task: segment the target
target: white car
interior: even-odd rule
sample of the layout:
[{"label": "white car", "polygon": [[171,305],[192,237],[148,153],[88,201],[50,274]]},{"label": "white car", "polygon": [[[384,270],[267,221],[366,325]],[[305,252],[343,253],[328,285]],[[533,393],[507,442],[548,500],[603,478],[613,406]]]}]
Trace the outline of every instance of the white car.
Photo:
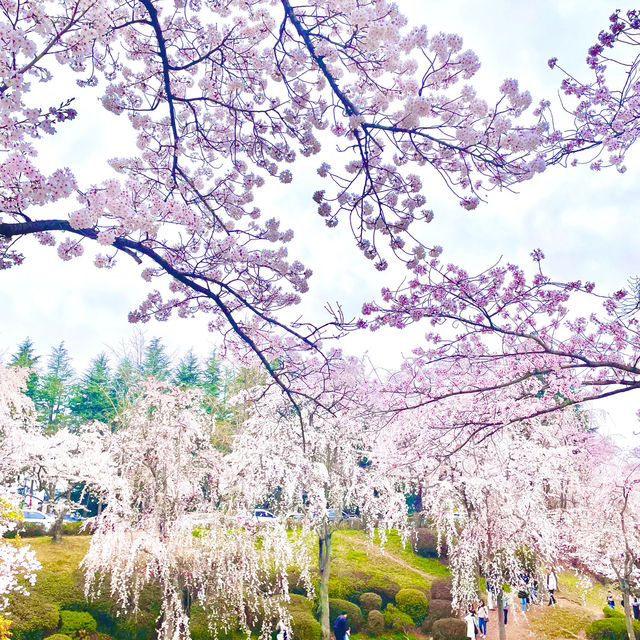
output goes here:
[{"label": "white car", "polygon": [[52,515],[43,513],[35,510],[28,509],[22,511],[23,517],[23,522],[28,523],[40,525],[42,526],[44,530],[48,530],[52,526],[56,519]]},{"label": "white car", "polygon": [[264,524],[273,524],[277,521],[277,517],[271,512],[267,510],[263,509],[255,509],[253,518],[259,523]]}]

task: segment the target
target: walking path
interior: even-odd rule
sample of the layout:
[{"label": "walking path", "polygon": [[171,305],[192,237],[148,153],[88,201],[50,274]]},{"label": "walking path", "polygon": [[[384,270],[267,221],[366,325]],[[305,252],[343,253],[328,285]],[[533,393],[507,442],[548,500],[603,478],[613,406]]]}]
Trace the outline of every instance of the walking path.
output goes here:
[{"label": "walking path", "polygon": [[[506,635],[508,640],[531,640],[537,636],[531,631],[527,617],[520,611],[515,611],[511,605],[508,615],[508,621],[506,629]],[[487,640],[498,640],[499,636],[498,623],[498,614],[497,610],[490,611],[489,622],[487,626]]]}]

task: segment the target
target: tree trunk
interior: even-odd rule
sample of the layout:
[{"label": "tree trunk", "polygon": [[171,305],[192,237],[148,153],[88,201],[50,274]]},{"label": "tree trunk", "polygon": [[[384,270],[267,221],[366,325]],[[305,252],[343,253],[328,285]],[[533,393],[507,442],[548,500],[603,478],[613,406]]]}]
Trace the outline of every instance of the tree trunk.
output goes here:
[{"label": "tree trunk", "polygon": [[506,627],[504,623],[504,606],[503,593],[500,589],[497,594],[497,603],[498,625],[498,632],[499,640],[506,640]]},{"label": "tree trunk", "polygon": [[50,529],[51,541],[53,543],[57,543],[62,541],[62,530],[64,518],[67,512],[68,511],[64,510],[57,515],[55,520]]},{"label": "tree trunk", "polygon": [[328,590],[330,570],[331,554],[332,542],[331,537],[332,533],[329,528],[328,523],[324,523],[322,534],[319,534],[319,547],[318,566],[320,579],[319,592],[319,609],[323,640],[330,640],[331,635],[330,622],[330,616]]},{"label": "tree trunk", "polygon": [[630,602],[630,589],[628,580],[624,580],[622,584],[623,602],[626,626],[628,636],[629,640],[635,640],[635,635],[633,625],[633,617],[632,608]]}]

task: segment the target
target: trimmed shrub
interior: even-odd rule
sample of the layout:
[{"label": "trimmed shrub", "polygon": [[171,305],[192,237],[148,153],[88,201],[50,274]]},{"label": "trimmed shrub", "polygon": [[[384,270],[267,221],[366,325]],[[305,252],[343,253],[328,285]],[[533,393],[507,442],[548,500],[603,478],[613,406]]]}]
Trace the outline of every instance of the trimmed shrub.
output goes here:
[{"label": "trimmed shrub", "polygon": [[428,614],[429,604],[427,597],[421,590],[409,588],[399,590],[396,596],[396,604],[398,609],[402,612],[410,616],[413,621],[416,625],[421,625]]},{"label": "trimmed shrub", "polygon": [[46,640],[71,640],[73,639],[69,636],[64,634],[58,633],[57,633],[50,636],[47,636]]},{"label": "trimmed shrub", "polygon": [[432,633],[433,640],[466,640],[466,624],[464,621],[457,618],[446,618],[435,621],[433,624]]},{"label": "trimmed shrub", "polygon": [[400,586],[394,581],[382,574],[375,574],[369,581],[367,585],[366,591],[374,592],[381,596],[384,604],[394,602],[396,594],[400,591]]},{"label": "trimmed shrub", "polygon": [[430,593],[431,591],[431,600],[445,600],[452,601],[452,596],[451,591],[452,583],[450,578],[444,578],[435,581],[432,583]]},{"label": "trimmed shrub", "polygon": [[32,589],[29,596],[18,594],[11,597],[8,609],[11,613],[11,626],[12,640],[42,640],[45,634],[55,632],[59,622],[59,609],[57,604],[49,601]]},{"label": "trimmed shrub", "polygon": [[289,593],[305,596],[305,598],[308,594],[306,588],[301,580],[301,575],[299,571],[292,570],[288,572]]},{"label": "trimmed shrub", "polygon": [[360,595],[365,592],[370,590],[367,585],[372,576],[361,571],[339,571],[330,575],[328,589],[329,597],[337,599],[348,600],[356,604],[359,602]]},{"label": "trimmed shrub", "polygon": [[434,622],[438,620],[452,617],[453,613],[451,606],[451,601],[447,600],[431,600],[429,604],[429,611],[421,627],[423,631],[427,633],[431,632]]},{"label": "trimmed shrub", "polygon": [[63,603],[66,610],[73,611],[84,611],[89,613],[93,616],[97,623],[99,628],[106,629],[110,634],[116,626],[116,621],[111,613],[112,602],[108,601],[92,600],[91,601],[71,602],[67,602]]},{"label": "trimmed shrub", "polygon": [[446,544],[443,540],[439,555],[438,550],[438,539],[436,534],[428,528],[420,527],[415,530],[415,534],[412,537],[412,542],[415,553],[423,557],[430,558],[446,557],[448,554]]},{"label": "trimmed shrub", "polygon": [[362,613],[359,607],[353,603],[345,600],[330,598],[329,600],[331,626],[339,614],[343,612],[347,614],[347,619],[348,625],[351,629],[352,633],[357,633],[362,629],[364,622]]},{"label": "trimmed shrub", "polygon": [[81,583],[82,577],[79,572],[69,573],[65,573],[49,569],[43,569],[38,574],[36,590],[41,595],[50,601],[56,602],[60,607],[66,610],[76,608],[83,611],[86,601]]},{"label": "trimmed shrub", "polygon": [[63,535],[91,535],[90,527],[84,527],[83,529],[84,522],[79,521],[77,522],[71,522],[63,523],[62,527],[62,531]]},{"label": "trimmed shrub", "polygon": [[393,604],[388,604],[383,613],[383,618],[385,625],[393,631],[404,632],[415,626],[411,617],[397,609]]},{"label": "trimmed shrub", "polygon": [[295,640],[321,640],[322,636],[322,629],[320,623],[313,617],[313,602],[305,597],[295,594],[291,594],[288,607],[290,615],[292,631]]},{"label": "trimmed shrub", "polygon": [[603,613],[605,618],[609,618],[624,617],[624,613],[622,611],[615,609],[610,608],[612,607],[606,606],[603,609]]},{"label": "trimmed shrub", "polygon": [[[628,637],[626,629],[626,625],[624,617],[618,616],[596,620],[589,624],[585,629],[586,635],[589,640],[627,640]],[[636,640],[640,640],[640,622],[634,620],[633,627]]]},{"label": "trimmed shrub", "polygon": [[371,636],[379,636],[383,634],[385,625],[384,618],[382,612],[374,609],[369,611],[366,624],[364,629],[367,634]]},{"label": "trimmed shrub", "polygon": [[96,631],[97,627],[96,621],[91,614],[84,611],[74,611],[62,610],[60,613],[60,618],[61,622],[60,633],[63,634],[73,636],[80,630],[91,631]]},{"label": "trimmed shrub", "polygon": [[22,537],[41,537],[47,534],[47,529],[42,525],[37,523],[31,522],[22,522],[16,530],[17,533]]},{"label": "trimmed shrub", "polygon": [[364,592],[360,597],[360,603],[363,610],[369,612],[373,610],[380,610],[382,607],[382,598],[379,594],[372,592]]}]

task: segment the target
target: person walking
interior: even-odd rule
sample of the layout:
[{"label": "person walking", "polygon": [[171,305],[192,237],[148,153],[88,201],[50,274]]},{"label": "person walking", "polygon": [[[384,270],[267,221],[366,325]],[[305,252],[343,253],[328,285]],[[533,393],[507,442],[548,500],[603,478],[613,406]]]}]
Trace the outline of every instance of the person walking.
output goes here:
[{"label": "person walking", "polygon": [[534,577],[532,581],[531,594],[531,599],[532,603],[536,605],[539,604],[538,593],[538,581],[536,577]]},{"label": "person walking", "polygon": [[288,634],[285,626],[282,621],[278,621],[277,625],[276,626],[276,639],[279,640],[288,640]]},{"label": "person walking", "polygon": [[486,638],[487,628],[487,624],[489,616],[489,610],[483,599],[480,602],[477,611],[479,632],[481,637],[483,640]]},{"label": "person walking", "polygon": [[631,604],[633,611],[633,615],[634,619],[639,620],[640,620],[640,599],[636,593],[631,599]]},{"label": "person walking", "polygon": [[529,595],[527,589],[525,585],[521,585],[518,592],[518,596],[521,602],[522,612],[524,613],[529,610]]},{"label": "person walking", "polygon": [[611,608],[611,609],[615,609],[615,601],[611,593],[608,593],[607,596],[607,606]]},{"label": "person walking", "polygon": [[494,610],[497,608],[496,595],[496,588],[493,582],[487,579],[486,584],[487,601],[487,605],[489,610]]},{"label": "person walking", "polygon": [[333,628],[335,640],[345,640],[347,633],[349,630],[346,611],[339,614],[334,623]]},{"label": "person walking", "polygon": [[505,627],[507,625],[508,617],[509,604],[508,597],[508,596],[503,590],[502,595],[502,600],[503,614],[504,618],[503,618]]},{"label": "person walking", "polygon": [[552,569],[547,569],[546,576],[546,586],[549,593],[549,606],[556,606],[556,600],[554,596],[554,593],[557,588],[557,577],[555,571]]},{"label": "person walking", "polygon": [[476,626],[474,613],[471,608],[467,610],[467,614],[465,615],[464,620],[466,624],[466,635],[469,640],[476,640]]}]

